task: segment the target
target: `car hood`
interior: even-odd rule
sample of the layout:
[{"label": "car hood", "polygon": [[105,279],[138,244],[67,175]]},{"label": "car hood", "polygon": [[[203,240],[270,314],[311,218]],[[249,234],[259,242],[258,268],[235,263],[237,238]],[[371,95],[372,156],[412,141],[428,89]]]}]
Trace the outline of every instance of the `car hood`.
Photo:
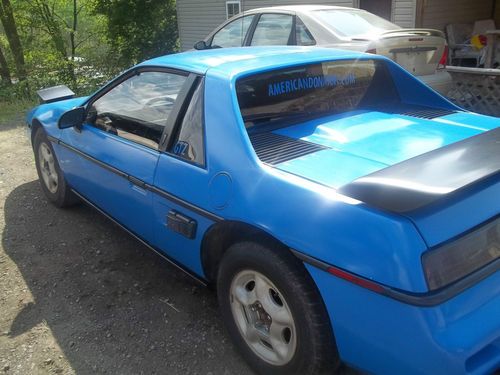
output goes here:
[{"label": "car hood", "polygon": [[88,98],[88,96],[82,97],[74,98],[58,101],[51,103],[42,104],[38,106],[33,108],[27,113],[26,118],[27,123],[31,124],[34,118],[36,118],[40,121],[44,123],[45,125],[49,125],[56,122],[62,114],[70,109],[80,106],[84,104]]}]

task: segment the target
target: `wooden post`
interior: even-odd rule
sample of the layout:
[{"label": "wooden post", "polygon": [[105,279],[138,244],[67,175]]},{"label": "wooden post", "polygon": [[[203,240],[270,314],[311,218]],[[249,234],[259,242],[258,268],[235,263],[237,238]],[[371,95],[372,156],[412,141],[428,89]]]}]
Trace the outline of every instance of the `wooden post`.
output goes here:
[{"label": "wooden post", "polygon": [[493,67],[494,62],[496,53],[496,47],[498,40],[500,36],[500,30],[490,30],[486,32],[487,41],[485,61],[484,67],[488,69]]}]

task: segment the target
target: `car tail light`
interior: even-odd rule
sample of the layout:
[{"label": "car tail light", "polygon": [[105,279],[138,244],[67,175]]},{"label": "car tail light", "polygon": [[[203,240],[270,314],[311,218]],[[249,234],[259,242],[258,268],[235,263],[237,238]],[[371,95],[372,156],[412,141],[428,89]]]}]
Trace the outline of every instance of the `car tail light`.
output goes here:
[{"label": "car tail light", "polygon": [[494,261],[500,259],[500,218],[497,219],[467,234],[456,240],[423,254],[422,259],[423,266],[429,289],[434,290],[438,289],[454,282],[468,275]]},{"label": "car tail light", "polygon": [[444,48],[443,54],[440,60],[439,59],[438,67],[443,68],[447,65],[447,61],[448,57],[449,48],[446,44]]},{"label": "car tail light", "polygon": [[371,49],[369,49],[365,52],[368,53],[373,54],[377,54],[377,52],[375,48]]}]

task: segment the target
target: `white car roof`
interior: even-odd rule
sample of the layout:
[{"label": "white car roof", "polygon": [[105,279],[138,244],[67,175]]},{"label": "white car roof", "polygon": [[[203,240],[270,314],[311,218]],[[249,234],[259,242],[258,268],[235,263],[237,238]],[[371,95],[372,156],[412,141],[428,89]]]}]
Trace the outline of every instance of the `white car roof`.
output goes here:
[{"label": "white car roof", "polygon": [[278,6],[258,8],[252,9],[248,11],[245,11],[245,13],[254,12],[278,11],[297,12],[305,13],[307,12],[319,10],[347,10],[345,9],[360,10],[355,8],[339,6],[317,5],[290,5],[288,6]]}]

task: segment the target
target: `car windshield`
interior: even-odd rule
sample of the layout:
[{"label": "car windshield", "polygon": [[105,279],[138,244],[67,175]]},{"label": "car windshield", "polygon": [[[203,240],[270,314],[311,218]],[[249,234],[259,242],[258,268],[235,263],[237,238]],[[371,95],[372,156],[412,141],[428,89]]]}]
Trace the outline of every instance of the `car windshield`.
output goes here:
[{"label": "car windshield", "polygon": [[347,60],[319,63],[271,71],[243,78],[238,80],[236,86],[238,100],[243,120],[247,129],[257,130],[261,128],[287,126],[293,123],[305,122],[311,119],[355,110],[386,107],[400,102],[399,95],[386,65],[383,61],[371,60]]},{"label": "car windshield", "polygon": [[331,10],[320,10],[314,11],[314,14],[319,21],[337,34],[341,36],[349,37],[353,39],[366,37],[367,39],[375,33],[376,34],[385,31],[400,29],[400,27],[380,17],[366,11],[352,9],[340,10],[335,9]]}]

